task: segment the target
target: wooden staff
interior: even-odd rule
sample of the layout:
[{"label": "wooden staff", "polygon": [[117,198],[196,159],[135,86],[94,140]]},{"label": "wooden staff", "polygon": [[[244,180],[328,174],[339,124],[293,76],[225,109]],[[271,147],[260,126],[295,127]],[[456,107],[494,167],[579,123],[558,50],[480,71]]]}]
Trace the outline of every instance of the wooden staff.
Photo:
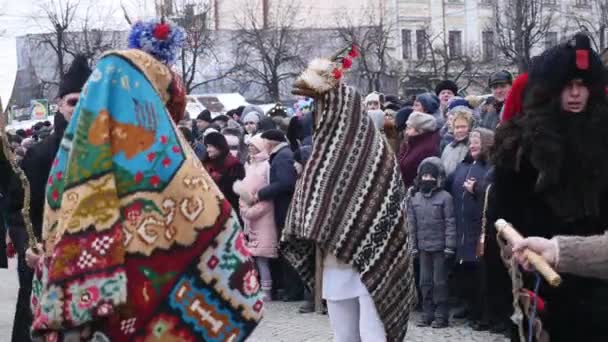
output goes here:
[{"label": "wooden staff", "polygon": [[[534,267],[552,287],[558,287],[561,283],[561,276],[547,263],[545,259],[540,256],[536,253],[526,248],[523,252],[526,257]],[[503,219],[499,219],[495,224],[499,235],[507,241],[511,245],[512,245],[524,239],[522,235],[509,223]]]}]

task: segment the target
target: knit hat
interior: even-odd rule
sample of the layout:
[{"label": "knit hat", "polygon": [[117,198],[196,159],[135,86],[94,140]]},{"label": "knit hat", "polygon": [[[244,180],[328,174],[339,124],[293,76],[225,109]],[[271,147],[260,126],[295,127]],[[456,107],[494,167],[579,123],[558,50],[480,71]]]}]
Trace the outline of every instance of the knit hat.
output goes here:
[{"label": "knit hat", "polygon": [[227,141],[225,137],[220,133],[216,132],[212,132],[210,133],[205,135],[204,140],[204,144],[207,146],[211,145],[212,146],[223,152],[229,153],[229,146]]},{"label": "knit hat", "polygon": [[501,84],[512,84],[513,78],[512,74],[508,71],[504,70],[493,73],[490,77],[488,83],[489,88],[491,88],[494,86]]},{"label": "knit hat", "polygon": [[373,93],[368,94],[365,100],[365,102],[366,104],[372,102],[376,102],[380,103],[380,94],[376,92],[371,92]]},{"label": "knit hat", "polygon": [[88,65],[88,62],[85,56],[81,55],[77,55],[74,59],[69,69],[65,74],[60,84],[59,89],[58,97],[62,98],[66,95],[72,93],[80,93],[91,73],[92,72]]},{"label": "knit hat", "polygon": [[434,114],[439,109],[440,103],[439,99],[435,94],[431,93],[424,93],[417,96],[416,101],[420,102],[421,103],[423,108],[424,108],[425,113],[430,114]]},{"label": "knit hat", "polygon": [[422,162],[419,167],[418,170],[418,175],[422,176],[426,174],[430,174],[433,178],[438,179],[439,177],[439,173],[440,173],[438,165],[433,164],[435,163],[430,162],[426,161],[428,162]]},{"label": "knit hat", "polygon": [[230,119],[229,117],[223,114],[219,114],[221,115],[218,115],[214,118],[213,118],[211,122],[222,121],[226,122],[227,123]]},{"label": "knit hat", "polygon": [[261,134],[261,138],[271,141],[283,143],[281,142],[287,142],[285,135],[282,131],[275,129],[270,129],[272,130],[268,130]]},{"label": "knit hat", "polygon": [[271,130],[275,130],[277,129],[277,125],[275,123],[272,118],[265,116],[261,118],[257,128],[259,133],[263,133],[263,132]]},{"label": "knit hat", "polygon": [[578,33],[571,39],[544,52],[531,66],[529,72],[529,82],[532,84],[540,84],[552,94],[559,93],[567,83],[574,79],[580,78],[590,89],[600,85],[603,90],[606,79],[606,71],[599,56],[591,47],[591,42],[589,37],[584,33]]},{"label": "knit hat", "polygon": [[471,112],[472,112],[473,109],[469,102],[465,99],[461,97],[453,97],[448,103],[447,107],[447,111],[449,112],[453,111],[457,108],[460,107],[464,107],[463,109],[465,108]]},{"label": "knit hat", "polygon": [[448,90],[452,91],[453,94],[456,95],[458,94],[458,87],[456,83],[450,80],[444,80],[440,82],[439,82],[436,87],[435,89],[435,93],[438,97],[442,90]]},{"label": "knit hat", "polygon": [[369,110],[367,113],[377,130],[383,129],[384,123],[384,117],[385,115],[383,111],[379,110]]},{"label": "knit hat", "polygon": [[265,149],[266,143],[264,139],[261,134],[256,134],[258,135],[255,135],[249,139],[248,144],[255,146],[259,151],[264,151]]},{"label": "knit hat", "polygon": [[197,120],[208,122],[212,122],[210,110],[205,109],[197,116]]},{"label": "knit hat", "polygon": [[417,171],[417,180],[419,181],[423,174],[430,174],[437,179],[437,186],[442,187],[446,177],[445,170],[443,163],[439,157],[434,156],[432,157],[428,157],[423,160],[419,165]]},{"label": "knit hat", "polygon": [[243,116],[241,121],[244,123],[247,123],[252,122],[256,124],[258,124],[260,120],[260,115],[255,111],[250,111]]},{"label": "knit hat", "polygon": [[407,127],[411,127],[420,132],[432,132],[436,130],[437,122],[434,116],[425,113],[417,112],[412,112],[409,117],[407,121]]},{"label": "knit hat", "polygon": [[413,111],[413,109],[410,105],[399,110],[396,115],[395,124],[398,131],[403,131],[407,126],[406,124],[408,119],[410,115]]}]

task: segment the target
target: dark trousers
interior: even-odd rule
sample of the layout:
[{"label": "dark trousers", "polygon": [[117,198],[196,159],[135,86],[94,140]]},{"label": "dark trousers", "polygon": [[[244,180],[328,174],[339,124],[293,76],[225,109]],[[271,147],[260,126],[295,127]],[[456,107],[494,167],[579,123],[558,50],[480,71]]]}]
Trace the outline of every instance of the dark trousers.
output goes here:
[{"label": "dark trousers", "polygon": [[455,282],[457,286],[455,290],[457,291],[458,295],[464,302],[468,312],[468,319],[474,321],[479,321],[483,323],[489,323],[489,306],[487,290],[487,269],[485,261],[469,262],[458,263],[455,267]]},{"label": "dark trousers", "polygon": [[28,267],[25,260],[25,252],[27,248],[27,235],[24,227],[11,227],[9,231],[12,241],[18,254],[18,268],[19,288],[12,333],[12,342],[25,342],[30,341],[30,331],[33,319],[30,304],[30,298],[32,290],[33,270]]},{"label": "dark trousers", "polygon": [[447,261],[443,251],[437,252],[430,252],[420,251],[420,288],[422,293],[423,313],[424,319],[430,321],[434,319],[440,321],[448,321],[448,285],[447,283],[448,269]]}]

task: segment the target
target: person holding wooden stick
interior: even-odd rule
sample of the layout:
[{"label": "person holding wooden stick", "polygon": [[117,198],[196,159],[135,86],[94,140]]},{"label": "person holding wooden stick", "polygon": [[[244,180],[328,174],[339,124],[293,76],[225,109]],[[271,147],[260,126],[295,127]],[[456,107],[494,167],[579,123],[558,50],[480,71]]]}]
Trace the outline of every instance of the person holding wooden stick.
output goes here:
[{"label": "person holding wooden stick", "polygon": [[513,246],[513,252],[518,262],[528,271],[534,271],[533,267],[523,251],[527,249],[534,251],[546,260],[549,265],[555,268],[557,272],[571,274],[586,277],[608,280],[608,234],[603,235],[585,236],[557,236],[550,239],[546,239],[541,237],[529,237],[517,243]]},{"label": "person holding wooden stick", "polygon": [[[608,147],[608,100],[606,96],[607,73],[597,53],[592,49],[589,37],[584,33],[579,33],[572,38],[534,58],[528,72],[528,79],[523,91],[513,93],[521,104],[516,112],[505,114],[496,134],[496,142],[493,158],[494,169],[488,216],[490,223],[502,218],[509,223],[523,236],[534,236],[560,240],[560,236],[591,236],[604,234],[608,221],[608,161],[606,157]],[[504,268],[498,256],[496,232],[489,227],[485,258],[494,264],[488,267],[495,273],[488,274],[489,288],[494,289],[508,286],[523,280],[522,288],[514,289],[518,305],[513,307],[525,315],[525,319],[514,318],[520,329],[511,337],[519,342],[521,336],[528,335],[528,317],[538,318],[533,327],[535,337],[549,338],[550,342],[573,341],[608,341],[608,284],[604,281],[588,277],[587,274],[563,274],[561,286],[555,287],[543,283],[536,294],[531,294],[539,278],[533,273],[524,273],[519,277],[517,268],[506,262],[511,271],[511,280],[499,274]],[[531,303],[538,297],[543,299],[544,307],[535,312]],[[534,247],[536,240],[527,240],[523,247]],[[516,249],[517,254],[523,246],[518,245]]]}]

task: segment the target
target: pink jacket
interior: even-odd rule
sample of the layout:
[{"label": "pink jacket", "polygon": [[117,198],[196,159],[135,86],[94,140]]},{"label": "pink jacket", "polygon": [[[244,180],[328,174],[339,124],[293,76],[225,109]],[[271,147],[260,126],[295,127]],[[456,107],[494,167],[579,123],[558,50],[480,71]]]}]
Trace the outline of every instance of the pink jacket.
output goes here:
[{"label": "pink jacket", "polygon": [[245,165],[246,177],[241,181],[236,181],[233,188],[236,193],[240,195],[240,211],[245,227],[245,234],[247,238],[247,246],[253,256],[273,258],[278,257],[278,243],[277,230],[274,218],[274,206],[272,201],[261,201],[255,204],[251,204],[251,195],[269,184],[269,171],[270,165],[268,161],[268,155],[265,153],[261,153],[255,156],[256,160]]}]

